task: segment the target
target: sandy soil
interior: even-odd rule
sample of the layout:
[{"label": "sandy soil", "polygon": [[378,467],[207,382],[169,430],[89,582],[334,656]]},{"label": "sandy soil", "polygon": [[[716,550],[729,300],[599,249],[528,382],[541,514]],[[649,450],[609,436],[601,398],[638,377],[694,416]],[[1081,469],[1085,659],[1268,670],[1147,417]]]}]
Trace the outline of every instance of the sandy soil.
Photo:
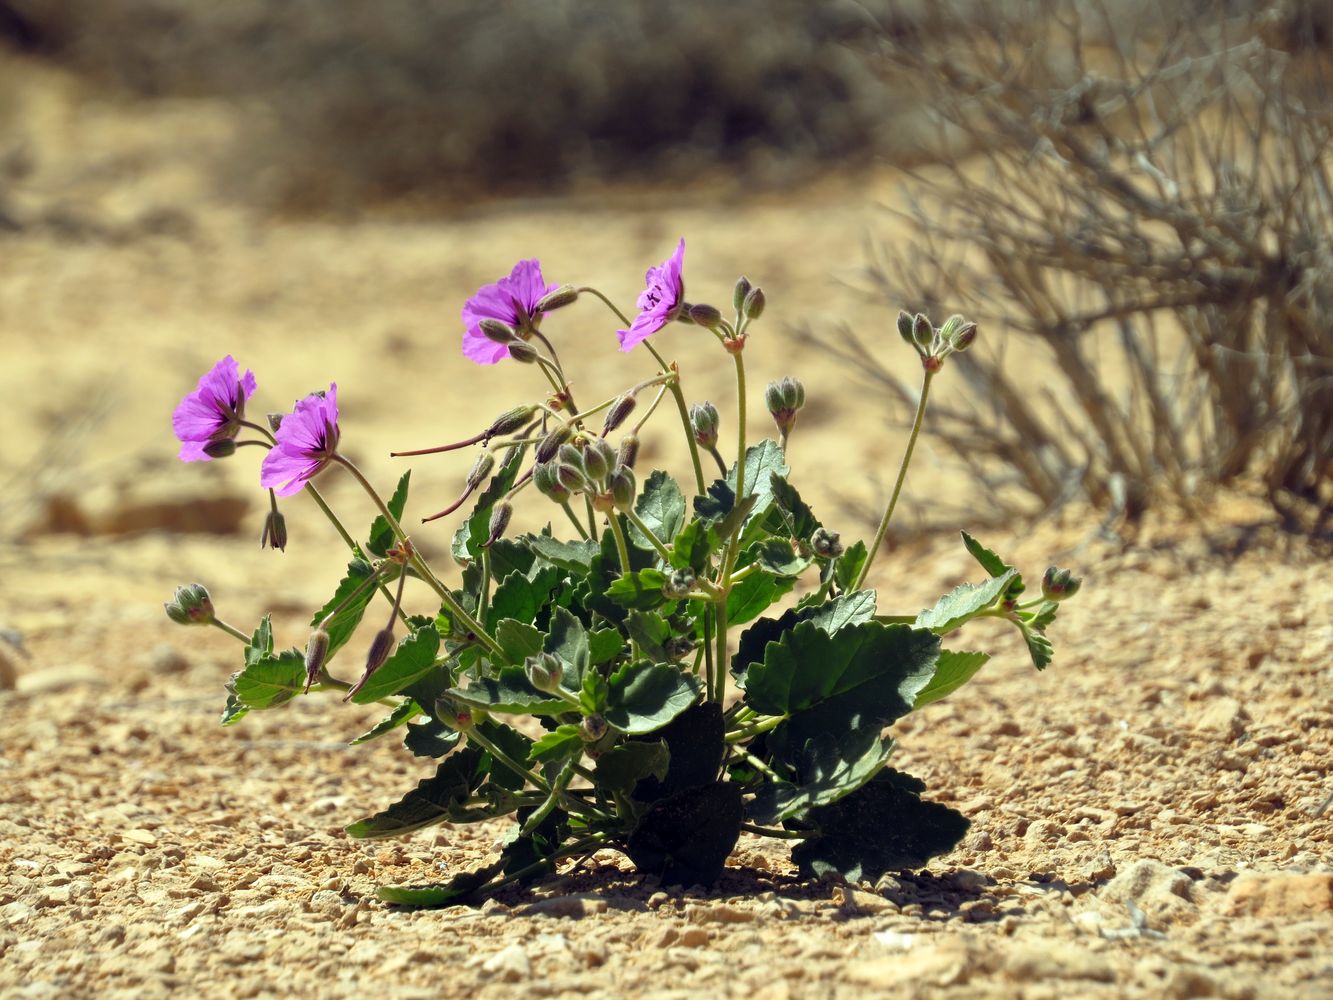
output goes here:
[{"label": "sandy soil", "polygon": [[[537,388],[526,371],[472,369],[458,355],[456,313],[466,295],[521,256],[540,256],[552,277],[596,284],[629,303],[644,269],[686,235],[692,296],[724,301],[742,271],[770,290],[770,312],[752,348],[754,382],[797,371],[812,398],[792,447],[802,486],[854,536],[897,459],[874,405],[854,430],[833,421],[855,379],[796,343],[790,328],[805,321],[888,327],[889,314],[851,291],[876,198],[892,196],[892,175],[722,205],[702,194],[582,204],[532,202],[486,206],[449,221],[381,217],[341,223],[263,223],[211,192],[195,169],[227,122],[215,109],[170,104],[129,110],[67,94],[68,81],[41,79],[8,124],[34,140],[36,168],[13,197],[20,229],[0,238],[0,341],[7,373],[0,463],[0,626],[20,635],[26,656],[1,641],[0,783],[0,992],[7,996],[298,995],[862,996],[1324,997],[1333,989],[1333,735],[1329,552],[1276,530],[1260,505],[1240,495],[1219,498],[1197,523],[1161,517],[1130,538],[1097,537],[1094,517],[1069,509],[1058,522],[991,530],[986,539],[1035,573],[1054,559],[1085,571],[1086,587],[1056,627],[1057,661],[1039,678],[1006,635],[971,636],[1002,651],[973,686],[901,724],[898,763],[974,820],[964,845],[926,870],[859,887],[799,881],[782,851],[744,838],[716,890],[663,890],[608,852],[553,881],[474,910],[396,912],[374,901],[377,883],[428,881],[484,858],[505,830],[499,825],[428,830],[400,843],[354,843],[341,828],[402,794],[426,766],[389,740],[348,748],[378,712],[312,699],[220,729],[221,683],[238,664],[231,639],[171,626],[159,608],[178,582],[207,582],[224,617],[246,628],[271,608],[282,644],[298,643],[344,558],[330,529],[303,503],[289,505],[293,542],[285,555],[256,549],[264,508],[250,455],[204,468],[177,465],[167,417],[202,369],[228,351],[259,374],[263,410],[337,379],[348,447],[386,487],[401,469],[386,452],[455,437]],[[923,535],[904,542],[875,578],[886,605],[915,611],[971,572],[955,539]],[[584,303],[561,330],[586,398],[605,396],[649,366],[610,351],[613,325]],[[688,354],[684,327],[672,331],[692,398],[732,396],[725,358]],[[415,514],[449,501],[467,460],[418,465]],[[328,479],[327,493],[357,524],[371,513],[344,481]],[[958,488],[927,452],[911,488]],[[681,455],[665,443],[650,459],[677,466]]]}]

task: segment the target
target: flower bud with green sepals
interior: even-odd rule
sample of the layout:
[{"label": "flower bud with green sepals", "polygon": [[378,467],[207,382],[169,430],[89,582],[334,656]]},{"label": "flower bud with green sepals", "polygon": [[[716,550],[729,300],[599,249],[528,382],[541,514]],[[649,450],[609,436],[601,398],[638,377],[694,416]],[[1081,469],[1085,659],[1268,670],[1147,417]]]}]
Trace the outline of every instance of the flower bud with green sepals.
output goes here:
[{"label": "flower bud with green sepals", "polygon": [[739,314],[743,309],[746,297],[752,289],[752,285],[746,277],[741,276],[737,281],[734,287],[733,294],[733,307]]},{"label": "flower bud with green sepals", "polygon": [[693,571],[687,567],[678,569],[669,574],[662,586],[663,595],[672,600],[679,600],[685,598],[694,588],[696,581],[696,577]]},{"label": "flower bud with green sepals", "polygon": [[394,633],[392,627],[387,627],[378,631],[373,639],[367,655],[365,670],[365,674],[369,675],[379,669],[387,660],[395,645]]},{"label": "flower bud with green sepals", "polygon": [[900,310],[897,319],[897,329],[904,342],[921,354],[922,349],[915,339],[914,332],[914,321],[911,314]]},{"label": "flower bud with green sepals", "polygon": [[968,349],[976,339],[977,333],[977,324],[972,322],[966,322],[954,334],[951,347],[954,351],[960,353]]},{"label": "flower bud with green sepals", "polygon": [[487,441],[494,437],[514,433],[522,429],[534,418],[538,411],[538,407],[534,405],[524,405],[510,409],[500,415],[492,422],[483,435],[483,440]]},{"label": "flower bud with green sepals", "polygon": [[763,313],[766,303],[766,297],[761,287],[753,287],[746,295],[742,307],[743,315],[750,320],[758,320]]},{"label": "flower bud with green sepals", "polygon": [[1045,599],[1058,602],[1073,596],[1077,593],[1081,586],[1082,579],[1073,576],[1071,571],[1055,566],[1051,566],[1046,571],[1042,580],[1042,594]]},{"label": "flower bud with green sepals", "polygon": [[934,329],[928,318],[923,313],[917,313],[913,318],[912,334],[914,343],[923,357],[934,355],[934,340],[935,334]]},{"label": "flower bud with green sepals", "polygon": [[713,449],[717,446],[720,417],[717,408],[710,402],[705,402],[693,405],[690,410],[690,417],[691,427],[696,443],[706,449]]},{"label": "flower bud with green sepals", "polygon": [[533,467],[533,483],[537,490],[549,499],[557,503],[566,503],[573,493],[562,483],[557,475],[555,466],[550,463],[539,463]]},{"label": "flower bud with green sepals", "polygon": [[325,662],[330,645],[330,635],[325,629],[317,627],[309,636],[305,653],[306,691],[317,680]]},{"label": "flower bud with green sepals", "polygon": [[470,492],[476,489],[491,472],[495,464],[495,455],[488,450],[483,450],[479,454],[466,479],[466,489]]},{"label": "flower bud with green sepals", "polygon": [[449,728],[461,732],[466,733],[473,729],[477,723],[480,711],[464,705],[460,705],[447,698],[442,697],[435,700],[435,714],[439,721]]},{"label": "flower bud with green sepals", "polygon": [[513,514],[513,505],[505,500],[495,506],[490,517],[488,537],[483,547],[488,548],[501,538],[508,526]]},{"label": "flower bud with green sepals", "polygon": [[614,506],[623,511],[632,510],[637,492],[637,484],[635,475],[632,469],[624,465],[618,465],[612,473],[608,485],[608,490]]},{"label": "flower bud with green sepals", "polygon": [[602,438],[618,428],[634,410],[637,404],[636,397],[630,393],[622,396],[613,403],[608,410],[601,433]]},{"label": "flower bud with green sepals", "polygon": [[261,540],[261,548],[270,547],[276,550],[284,551],[288,540],[288,535],[284,515],[279,511],[275,509],[270,511],[266,518]]},{"label": "flower bud with green sepals", "polygon": [[217,459],[229,457],[235,454],[237,446],[235,441],[230,438],[222,438],[207,442],[202,449],[203,453],[212,459]]},{"label": "flower bud with green sepals", "polygon": [[953,314],[948,317],[938,332],[938,342],[941,346],[952,348],[952,343],[958,332],[966,322],[960,314]]},{"label": "flower bud with green sepals", "polygon": [[810,547],[816,556],[826,559],[836,558],[843,553],[844,547],[840,541],[840,534],[821,527],[815,530],[811,537]]},{"label": "flower bud with green sepals", "polygon": [[689,307],[689,314],[692,321],[696,324],[710,330],[717,329],[723,322],[722,314],[717,308],[706,304],[696,304]]},{"label": "flower bud with green sepals", "polygon": [[211,625],[215,619],[215,612],[209,592],[202,584],[197,583],[177,588],[171,602],[165,603],[164,608],[168,617],[175,623],[185,625]]},{"label": "flower bud with green sepals", "polygon": [[640,444],[638,436],[632,433],[626,435],[621,439],[617,454],[617,465],[627,467],[632,469],[636,463]]},{"label": "flower bud with green sepals", "polygon": [[553,693],[559,690],[562,674],[562,666],[558,658],[547,651],[527,657],[524,662],[524,669],[527,679],[532,686],[543,693]]},{"label": "flower bud with green sepals", "polygon": [[537,446],[535,454],[536,462],[549,462],[557,453],[559,449],[571,436],[574,430],[568,423],[562,423],[550,430]]},{"label": "flower bud with green sepals", "polygon": [[539,354],[535,348],[523,341],[517,341],[508,345],[508,350],[509,356],[518,362],[526,364],[534,363],[538,360]]},{"label": "flower bud with green sepals", "polygon": [[572,444],[565,444],[560,447],[558,455],[558,461],[561,467],[569,466],[576,470],[581,477],[587,478],[587,470],[584,463],[583,447]]},{"label": "flower bud with green sepals", "polygon": [[533,308],[533,314],[539,316],[543,313],[564,307],[574,303],[579,297],[579,290],[574,285],[563,285],[549,292],[537,301]]},{"label": "flower bud with green sepals", "polygon": [[609,726],[605,718],[599,714],[584,716],[580,729],[580,735],[583,742],[591,744],[600,741],[608,732]]},{"label": "flower bud with green sepals", "polygon": [[600,438],[595,438],[584,447],[581,454],[584,467],[590,480],[596,483],[603,483],[614,467],[616,462],[616,453],[604,439]]},{"label": "flower bud with green sepals", "polygon": [[581,468],[566,462],[557,462],[554,467],[556,479],[560,486],[571,493],[578,493],[588,491],[591,485]]},{"label": "flower bud with green sepals", "polygon": [[795,423],[797,412],[803,407],[805,400],[805,392],[801,382],[790,375],[781,380],[769,383],[765,391],[765,403],[779,430],[784,434],[789,434]]},{"label": "flower bud with green sepals", "polygon": [[518,340],[517,334],[514,328],[500,320],[491,318],[486,318],[479,321],[478,327],[486,338],[496,343],[506,345],[514,343]]}]

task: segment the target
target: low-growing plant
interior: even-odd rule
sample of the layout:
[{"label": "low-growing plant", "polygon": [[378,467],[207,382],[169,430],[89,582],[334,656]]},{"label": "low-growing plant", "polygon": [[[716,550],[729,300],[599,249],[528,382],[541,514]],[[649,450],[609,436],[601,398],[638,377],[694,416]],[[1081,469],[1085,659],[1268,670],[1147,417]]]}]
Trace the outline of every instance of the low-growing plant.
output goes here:
[{"label": "low-growing plant", "polygon": [[[382,899],[412,905],[466,904],[553,872],[560,861],[613,847],[667,884],[712,884],[743,831],[788,841],[801,872],[873,880],[889,870],[918,867],[958,843],[969,823],[960,813],[924,798],[922,781],[888,766],[895,741],[884,732],[894,721],[957,690],[987,662],[988,653],[945,649],[943,643],[973,618],[1003,618],[1021,631],[1038,670],[1053,656],[1045,631],[1079,580],[1052,566],[1033,597],[1017,570],[964,532],[963,541],[985,572],[918,614],[886,614],[866,582],[898,501],[933,383],[950,356],[969,347],[978,329],[956,315],[937,328],[923,315],[899,315],[897,330],[921,361],[924,377],[917,414],[896,481],[873,541],[847,545],[819,519],[790,481],[786,450],[806,394],[795,377],[773,382],[762,394],[778,438],[747,442],[745,353],[766,301],[761,289],[740,278],[727,311],[684,301],[683,239],[669,260],[650,270],[632,322],[596,289],[546,283],[537,260],[518,262],[510,275],[480,290],[464,307],[463,353],[480,364],[518,361],[542,373],[551,395],[515,405],[462,441],[399,456],[476,449],[461,496],[427,523],[474,502],[451,538],[462,578],[446,584],[403,528],[411,471],[386,500],[341,450],[337,385],[300,399],[292,413],[257,423],[245,414],[257,382],[228,355],[177,407],[174,423],[184,461],[218,459],[248,445],[265,450],[259,481],[271,494],[262,543],[282,550],[289,536],[278,498],[305,492],[336,527],[351,553],[346,573],[313,621],[306,649],[278,649],[269,615],[249,635],[220,620],[203,585],[182,586],[165,610],[177,623],[215,625],[244,644],[244,667],[229,680],[223,725],[315,692],[391,709],[357,744],[395,734],[434,770],[394,804],[346,828],[355,839],[400,836],[437,823],[468,823],[513,815],[514,832],[493,863],[435,886],[381,888]],[[580,408],[546,325],[547,315],[591,297],[618,317],[621,351],[643,346],[657,371],[593,406]],[[691,350],[723,350],[734,362],[737,392],[733,462],[720,452],[720,413],[710,402],[688,407],[679,370],[648,339],[674,321],[692,326]],[[640,432],[669,396],[692,455],[693,501],[667,472],[636,473]],[[364,489],[378,515],[360,537],[346,528],[312,482],[328,466],[341,465]],[[556,506],[569,530],[506,536],[518,498]],[[358,677],[342,657],[368,612],[379,622]],[[709,482],[704,465],[714,460],[722,475]]]}]

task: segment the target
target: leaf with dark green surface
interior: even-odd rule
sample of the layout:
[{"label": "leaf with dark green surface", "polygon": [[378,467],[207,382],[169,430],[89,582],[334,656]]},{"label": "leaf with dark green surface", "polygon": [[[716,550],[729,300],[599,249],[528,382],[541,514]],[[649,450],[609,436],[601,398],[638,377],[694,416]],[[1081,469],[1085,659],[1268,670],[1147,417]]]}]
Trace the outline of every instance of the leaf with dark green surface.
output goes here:
[{"label": "leaf with dark green surface", "polygon": [[1055,620],[1060,606],[1057,602],[1048,601],[1041,604],[1028,623],[1031,628],[1043,631]]},{"label": "leaf with dark green surface", "polygon": [[[501,858],[504,874],[518,877],[517,885],[526,885],[555,872],[555,858],[569,833],[569,815],[562,810],[556,808],[540,822],[535,829],[511,839],[503,848]],[[522,829],[534,810],[534,808],[519,809],[516,817]]]},{"label": "leaf with dark green surface", "polygon": [[592,560],[600,551],[597,542],[591,540],[563,541],[547,535],[528,535],[523,536],[523,540],[535,554],[547,562],[580,576],[586,575],[591,568]]},{"label": "leaf with dark green surface", "polygon": [[793,589],[796,581],[792,578],[779,578],[763,572],[756,572],[743,579],[732,587],[727,599],[727,616],[730,624],[739,625],[752,620]]},{"label": "leaf with dark green surface", "polygon": [[638,643],[641,653],[650,660],[661,663],[668,662],[670,658],[665,647],[671,636],[671,628],[662,616],[651,612],[631,611],[627,621],[627,628],[630,638]]},{"label": "leaf with dark green surface", "polygon": [[671,564],[673,568],[690,568],[697,574],[703,572],[711,555],[720,544],[715,531],[711,531],[707,522],[701,519],[695,519],[686,524],[676,536],[671,547]]},{"label": "leaf with dark green surface", "polygon": [[1043,670],[1049,665],[1053,658],[1053,646],[1044,634],[1031,628],[1023,628],[1022,632],[1030,655],[1034,665],[1039,670]]},{"label": "leaf with dark green surface", "polygon": [[508,664],[521,666],[527,658],[542,651],[545,635],[533,625],[510,618],[503,618],[496,623],[494,635],[503,650]]},{"label": "leaf with dark green surface", "polygon": [[444,757],[456,748],[462,735],[432,717],[423,722],[407,724],[404,739],[404,747],[414,755],[419,757],[438,758]]},{"label": "leaf with dark green surface", "polygon": [[541,764],[561,762],[582,753],[583,745],[580,725],[561,724],[554,730],[545,733],[534,742],[529,753],[529,761]]},{"label": "leaf with dark green surface", "polygon": [[659,800],[647,809],[626,842],[625,850],[640,872],[658,875],[663,885],[712,885],[722,873],[726,860],[737,842],[743,817],[742,792],[739,786],[729,782],[720,782],[690,788]]},{"label": "leaf with dark green surface", "polygon": [[590,665],[597,666],[610,662],[624,651],[626,642],[617,629],[595,629],[588,633]]},{"label": "leaf with dark green surface", "polygon": [[[961,535],[965,546],[974,559],[993,577],[997,577],[1014,568],[990,549],[983,545],[966,531],[961,531]],[[1016,571],[1005,593],[1005,598],[1015,598],[1026,589],[1021,576]]]},{"label": "leaf with dark green surface", "polygon": [[221,725],[226,726],[234,725],[249,712],[249,706],[245,705],[234,693],[229,692],[224,707],[220,720]]},{"label": "leaf with dark green surface", "polygon": [[556,609],[550,619],[550,631],[544,643],[544,650],[554,655],[565,665],[563,681],[571,690],[577,690],[589,669],[591,654],[588,635],[581,621],[566,609]]},{"label": "leaf with dark green surface", "polygon": [[404,725],[422,711],[413,699],[408,698],[403,701],[387,716],[366,732],[352,740],[348,745],[358,745],[368,742],[386,734]]},{"label": "leaf with dark green surface", "polygon": [[440,637],[434,625],[430,624],[420,628],[402,640],[387,661],[368,679],[350,700],[357,704],[367,704],[402,692],[437,667],[434,661],[440,647]]},{"label": "leaf with dark green surface", "polygon": [[656,664],[646,660],[623,666],[608,678],[608,691],[605,718],[612,728],[628,734],[640,734],[655,730],[669,722],[697,700],[699,689],[698,679],[669,664]]},{"label": "leaf with dark green surface", "polygon": [[819,877],[833,872],[852,882],[875,881],[888,872],[923,867],[930,859],[955,848],[971,824],[956,810],[919,798],[925,785],[910,776],[885,767],[865,786],[833,803],[810,810],[798,825],[802,829],[814,829],[818,835],[799,844],[791,852],[804,877]]},{"label": "leaf with dark green surface", "polygon": [[[676,482],[665,472],[658,470],[651,473],[642,488],[635,504],[635,513],[658,540],[668,543],[675,538],[684,523],[686,509],[684,496]],[[641,548],[655,551],[651,541],[631,521],[628,532],[631,541]]]},{"label": "leaf with dark green surface", "polygon": [[478,891],[483,888],[505,869],[503,856],[500,861],[477,870],[458,874],[447,882],[416,886],[396,885],[384,885],[377,888],[376,895],[382,901],[391,905],[417,909],[441,908],[447,906],[473,903]]},{"label": "leaf with dark green surface", "polygon": [[834,580],[840,590],[845,592],[854,586],[857,579],[868,558],[868,550],[864,542],[859,540],[853,544],[847,547],[841,555],[837,557],[833,568]]},{"label": "leaf with dark green surface", "polygon": [[916,627],[929,629],[939,635],[943,635],[957,628],[979,613],[993,606],[1005,592],[1017,575],[1016,570],[1011,569],[980,584],[962,584],[940,599],[934,606],[919,613],[914,623]]},{"label": "leaf with dark green surface", "polygon": [[488,548],[493,580],[502,580],[514,572],[532,575],[536,557],[533,551],[523,541],[501,537]]},{"label": "leaf with dark green surface", "polygon": [[443,760],[432,777],[423,780],[401,800],[379,813],[350,825],[345,830],[353,839],[374,839],[404,835],[448,819],[451,806],[462,800],[466,800],[482,782],[486,774],[482,754],[469,746]]},{"label": "leaf with dark green surface", "polygon": [[552,592],[562,580],[563,570],[554,566],[543,566],[530,576],[518,571],[512,572],[502,580],[492,596],[485,624],[489,630],[493,630],[501,619],[510,618],[520,622],[531,623],[536,619],[538,613],[550,599]]},{"label": "leaf with dark green surface", "polygon": [[[325,628],[329,635],[329,646],[325,662],[331,661],[335,654],[352,636],[359,624],[368,604],[377,592],[376,585],[364,585],[374,572],[370,563],[357,557],[351,561],[333,596],[313,618],[311,622],[312,627],[318,625],[346,600],[346,605],[334,616],[333,621]],[[396,579],[396,576],[390,575],[384,580]]]},{"label": "leaf with dark green surface", "polygon": [[304,691],[306,679],[304,655],[301,651],[291,649],[277,655],[270,655],[247,665],[243,671],[233,675],[227,685],[227,689],[250,710],[261,710],[271,708],[289,701]]},{"label": "leaf with dark green surface", "polygon": [[787,539],[771,538],[751,545],[742,556],[742,565],[752,562],[758,563],[764,571],[780,578],[797,577],[807,569],[813,561],[811,557],[800,555]]},{"label": "leaf with dark green surface", "polygon": [[[487,720],[476,728],[480,734],[516,763],[528,760],[533,741],[509,726]],[[489,762],[490,782],[506,790],[515,791],[521,790],[526,782],[526,777],[486,751],[483,756]]]},{"label": "leaf with dark green surface", "polygon": [[453,698],[466,704],[505,714],[557,715],[570,710],[570,705],[558,697],[538,690],[528,681],[524,668],[517,666],[505,666],[493,677],[475,679],[465,688],[453,687],[447,692]]},{"label": "leaf with dark green surface", "polygon": [[609,695],[609,684],[606,678],[598,671],[588,671],[584,676],[582,685],[579,694],[579,707],[583,714],[588,716],[603,713],[606,708]]},{"label": "leaf with dark green surface", "polygon": [[526,447],[516,447],[493,475],[489,483],[481,492],[469,517],[454,533],[450,551],[459,563],[466,563],[480,558],[482,547],[489,537],[490,519],[494,508],[514,485],[526,454]]},{"label": "leaf with dark green surface", "polygon": [[665,604],[667,600],[662,591],[662,587],[666,580],[665,574],[659,570],[650,568],[621,575],[605,589],[606,596],[626,610],[652,610]]},{"label": "leaf with dark green surface", "polygon": [[666,778],[670,763],[670,752],[664,739],[659,738],[650,740],[626,742],[607,751],[598,758],[594,772],[595,783],[599,788],[624,795],[630,795],[639,781],[650,777],[660,781]]},{"label": "leaf with dark green surface", "polygon": [[[366,548],[370,554],[383,558],[396,542],[396,537],[387,519],[381,514],[376,516],[371,527]],[[411,471],[410,469],[401,476],[394,492],[387,505],[394,518],[401,523],[408,495]]]},{"label": "leaf with dark green surface", "polygon": [[812,808],[829,804],[855,791],[873,778],[890,755],[894,741],[880,738],[877,730],[868,729],[837,734],[821,733],[809,740],[793,757],[794,779],[790,782],[767,782],[759,789],[747,811],[753,823],[770,826],[802,815]]},{"label": "leaf with dark green surface", "polygon": [[665,778],[645,776],[633,790],[635,800],[648,803],[689,788],[716,782],[725,751],[725,723],[721,706],[715,702],[700,702],[692,705],[665,726],[638,739],[644,741],[665,741],[669,756],[669,766]]},{"label": "leaf with dark green surface", "polygon": [[942,649],[936,662],[934,674],[927,686],[918,693],[913,708],[917,709],[946,697],[968,682],[990,658],[990,654],[979,652],[960,652]]},{"label": "leaf with dark green surface", "polygon": [[834,634],[844,627],[870,621],[875,613],[875,591],[858,591],[843,595],[821,604],[788,610],[776,619],[761,619],[743,633],[739,641],[737,653],[732,657],[731,668],[733,674],[742,677],[750,665],[763,659],[768,642],[776,641],[802,621],[810,621],[826,633]]},{"label": "leaf with dark green surface", "polygon": [[257,663],[271,656],[274,648],[271,620],[271,615],[265,614],[245,650],[244,657],[247,666]]},{"label": "leaf with dark green surface", "polygon": [[787,537],[806,542],[821,525],[811,509],[802,499],[797,491],[783,475],[770,473],[769,488],[773,498],[774,512],[781,529],[780,533]]}]

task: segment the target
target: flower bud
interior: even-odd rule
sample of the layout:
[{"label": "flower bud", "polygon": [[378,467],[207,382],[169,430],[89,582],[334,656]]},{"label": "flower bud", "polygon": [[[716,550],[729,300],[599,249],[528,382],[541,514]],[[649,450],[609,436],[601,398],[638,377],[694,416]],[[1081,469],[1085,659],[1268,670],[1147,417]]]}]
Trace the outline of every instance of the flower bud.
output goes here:
[{"label": "flower bud", "polygon": [[524,666],[525,674],[530,684],[538,690],[547,693],[553,693],[559,689],[562,676],[562,667],[559,659],[548,651],[525,658]]},{"label": "flower bud", "polygon": [[810,542],[810,547],[814,554],[822,558],[835,558],[843,553],[844,547],[840,541],[840,536],[838,532],[830,531],[821,527],[812,534]]},{"label": "flower bud", "polygon": [[617,455],[617,465],[631,468],[635,466],[639,449],[639,438],[632,432],[621,439]]},{"label": "flower bud", "polygon": [[466,478],[466,488],[468,492],[474,491],[490,473],[495,465],[495,454],[488,450],[481,450]]},{"label": "flower bud", "polygon": [[207,589],[201,584],[197,583],[177,588],[171,602],[165,603],[164,608],[168,617],[175,623],[185,625],[208,625],[213,623],[215,619],[214,607]]},{"label": "flower bud", "polygon": [[618,428],[634,410],[637,404],[635,396],[631,394],[625,394],[615,401],[608,410],[601,433],[603,437]]},{"label": "flower bud", "polygon": [[559,485],[568,492],[573,493],[583,492],[589,488],[590,484],[580,467],[566,462],[558,462],[554,467],[556,479]]},{"label": "flower bud", "polygon": [[801,382],[790,375],[780,381],[770,382],[765,391],[765,402],[779,430],[785,434],[790,432],[795,423],[797,411],[803,407],[805,400],[805,392]]},{"label": "flower bud", "polygon": [[533,313],[539,314],[557,309],[574,303],[579,298],[579,290],[572,285],[563,285],[549,292],[536,302]]},{"label": "flower bud", "polygon": [[538,462],[549,462],[556,454],[562,444],[569,439],[573,431],[572,427],[566,423],[561,423],[549,431],[536,448],[535,457]]},{"label": "flower bud", "polygon": [[601,438],[595,438],[584,447],[581,453],[584,467],[590,480],[597,482],[602,482],[613,468],[616,460],[616,454],[605,440]]},{"label": "flower bud", "polygon": [[490,517],[488,538],[483,547],[489,548],[503,535],[508,526],[513,514],[513,505],[505,500],[495,506]]},{"label": "flower bud", "polygon": [[218,438],[205,444],[202,449],[205,455],[212,459],[218,459],[232,456],[236,451],[236,442],[230,438]]},{"label": "flower bud", "polygon": [[571,491],[563,485],[557,476],[555,467],[549,463],[539,463],[533,467],[533,482],[538,491],[548,498],[557,503],[564,503],[571,497]]},{"label": "flower bud", "polygon": [[744,315],[751,320],[758,320],[764,311],[766,299],[762,288],[754,287],[746,294],[743,304]]},{"label": "flower bud", "polygon": [[595,743],[605,736],[609,728],[608,724],[605,718],[598,713],[584,717],[581,727],[581,738],[586,743]]},{"label": "flower bud", "polygon": [[609,483],[609,492],[615,507],[621,510],[630,510],[633,506],[637,490],[636,478],[631,468],[622,465],[615,468]]},{"label": "flower bud", "polygon": [[515,407],[498,416],[484,432],[483,439],[488,440],[493,437],[517,432],[529,423],[537,413],[538,409],[535,405],[524,405]]},{"label": "flower bud", "polygon": [[517,335],[514,328],[500,320],[492,318],[483,318],[478,323],[478,328],[487,339],[499,344],[511,344],[517,340]]},{"label": "flower bud", "polygon": [[914,324],[913,317],[905,311],[900,310],[897,319],[897,329],[901,337],[907,345],[919,351],[913,332]]},{"label": "flower bud", "polygon": [[261,548],[270,547],[276,550],[285,550],[288,539],[288,535],[284,515],[279,511],[273,508],[267,515],[261,539]]},{"label": "flower bud", "polygon": [[662,585],[662,591],[664,596],[672,600],[684,599],[693,589],[696,581],[696,577],[693,571],[688,568],[681,568],[673,571]]},{"label": "flower bud", "polygon": [[955,352],[962,352],[968,349],[976,339],[977,333],[977,324],[972,322],[965,322],[956,332],[953,338],[952,347]]},{"label": "flower bud", "polygon": [[586,475],[583,450],[573,444],[565,444],[559,448],[558,459],[561,465],[570,465],[582,475]]},{"label": "flower bud", "polygon": [[285,414],[281,413],[268,413],[266,416],[266,421],[271,431],[276,432],[280,427],[283,421]]},{"label": "flower bud", "polygon": [[684,636],[673,636],[665,642],[665,650],[669,658],[673,660],[680,660],[689,655],[696,647],[694,642],[691,638]]},{"label": "flower bud", "polygon": [[717,308],[706,304],[695,304],[690,307],[689,314],[692,321],[700,326],[711,330],[717,328],[722,322],[722,314]]},{"label": "flower bud", "polygon": [[377,632],[368,651],[365,669],[365,676],[370,675],[381,667],[387,660],[394,647],[394,635],[392,627],[387,627]]},{"label": "flower bud", "polygon": [[739,313],[743,308],[746,297],[751,290],[752,286],[746,277],[741,276],[737,281],[734,287],[733,296],[733,307]]},{"label": "flower bud", "polygon": [[710,450],[716,447],[718,439],[719,414],[715,406],[709,402],[705,402],[693,405],[690,410],[690,416],[691,428],[696,442],[699,446]]},{"label": "flower bud", "polygon": [[933,353],[934,330],[928,318],[923,313],[917,313],[913,318],[913,339],[919,351],[925,356]]},{"label": "flower bud", "polygon": [[1042,593],[1044,598],[1051,601],[1060,601],[1073,596],[1081,588],[1082,579],[1074,576],[1070,570],[1052,566],[1045,571],[1042,582]]},{"label": "flower bud", "polygon": [[306,692],[319,676],[325,662],[330,644],[330,634],[322,628],[316,628],[309,637],[305,654]]},{"label": "flower bud", "polygon": [[517,340],[507,345],[509,356],[518,362],[526,364],[535,363],[539,356],[535,347],[523,341]]},{"label": "flower bud", "polygon": [[435,715],[445,726],[460,732],[466,732],[472,729],[477,721],[472,707],[457,704],[446,698],[436,698],[435,705]]}]

